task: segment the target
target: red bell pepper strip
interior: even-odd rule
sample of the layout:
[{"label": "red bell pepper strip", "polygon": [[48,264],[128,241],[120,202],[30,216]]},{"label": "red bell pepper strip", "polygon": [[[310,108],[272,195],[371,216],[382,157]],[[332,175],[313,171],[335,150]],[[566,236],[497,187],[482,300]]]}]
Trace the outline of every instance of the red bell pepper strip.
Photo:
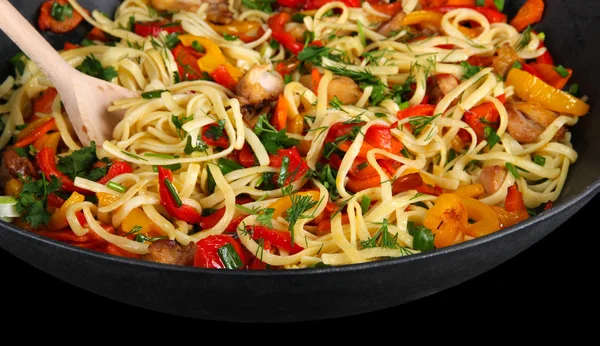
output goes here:
[{"label": "red bell pepper strip", "polygon": [[522,193],[518,189],[516,183],[508,188],[508,192],[505,201],[505,210],[509,212],[523,211],[527,211],[523,198]]},{"label": "red bell pepper strip", "polygon": [[[539,64],[543,64],[554,65],[554,60],[549,51],[547,49],[546,52],[540,56],[536,58],[536,62]],[[540,40],[539,43],[538,49],[546,47],[545,46],[544,41]]]},{"label": "red bell pepper strip", "polygon": [[220,248],[228,244],[232,245],[244,265],[240,269],[244,268],[248,261],[243,249],[239,242],[229,235],[212,235],[200,240],[196,243],[197,249],[194,259],[194,267],[209,268],[225,269],[226,267],[221,258],[218,251]]},{"label": "red bell pepper strip", "polygon": [[97,181],[97,183],[102,184],[106,184],[117,176],[123,174],[129,173],[133,173],[133,169],[129,163],[122,161],[114,161],[110,167],[107,173],[104,177]]},{"label": "red bell pepper strip", "polygon": [[284,27],[291,19],[291,15],[285,12],[281,12],[272,16],[268,19],[268,25],[272,30],[272,37],[295,55],[304,49],[304,45],[296,41],[296,40],[290,33],[286,32]]},{"label": "red bell pepper strip", "polygon": [[54,87],[49,87],[39,96],[32,101],[32,116],[35,116],[37,120],[36,113],[48,114],[52,112],[52,105],[58,93],[57,89],[53,88]]},{"label": "red bell pepper strip", "polygon": [[[269,155],[270,159],[270,166],[276,168],[281,168],[284,156],[289,158],[289,162],[287,170],[288,174],[285,181],[285,185],[289,185],[292,181],[296,181],[300,179],[308,172],[309,168],[306,162],[302,158],[299,153],[297,147],[292,147],[288,149],[279,149],[275,155],[271,154]],[[274,177],[274,179],[278,179],[279,173],[277,173]]]},{"label": "red bell pepper strip", "polygon": [[263,239],[268,242],[273,246],[288,251],[292,255],[305,249],[301,247],[295,243],[292,246],[291,237],[291,233],[274,230],[266,227],[260,226],[247,226],[245,230],[251,231],[252,239],[257,240]]},{"label": "red bell pepper strip", "polygon": [[[436,106],[427,104],[419,104],[421,105],[416,105],[403,110],[400,110],[397,114],[397,118],[400,120],[412,117],[419,116],[432,116],[435,110]],[[404,123],[406,129],[411,129],[410,123]]]},{"label": "red bell pepper strip", "polygon": [[107,42],[108,40],[107,36],[106,35],[102,30],[97,27],[94,27],[88,34],[86,37],[87,38],[94,41],[98,41]]},{"label": "red bell pepper strip", "polygon": [[181,25],[171,25],[163,21],[158,21],[156,22],[135,23],[134,28],[134,32],[142,37],[146,37],[151,36],[158,37],[161,32],[165,30],[168,34],[177,33],[185,33]]},{"label": "red bell pepper strip", "polygon": [[547,64],[531,63],[530,67],[534,68],[541,79],[548,84],[559,90],[563,89],[568,82],[571,77],[573,72],[572,69],[565,69],[568,73],[567,77],[562,77],[556,70],[555,66]]},{"label": "red bell pepper strip", "polygon": [[54,148],[45,147],[36,154],[36,162],[41,171],[49,181],[51,177],[55,177],[60,180],[62,184],[61,188],[64,190],[73,192],[73,191],[84,194],[92,194],[92,192],[87,190],[82,189],[75,186],[73,180],[72,180],[57,169],[55,158],[56,160]]},{"label": "red bell pepper strip", "polygon": [[217,123],[214,123],[203,126],[202,131],[202,140],[206,142],[209,145],[222,148],[227,148],[229,145],[229,139],[227,135],[224,130],[219,127]]},{"label": "red bell pepper strip", "polygon": [[172,51],[174,58],[178,68],[178,72],[180,77],[182,81],[189,81],[198,80],[202,78],[202,72],[198,65],[197,60],[205,55],[197,51],[190,47],[186,47],[179,43]]},{"label": "red bell pepper strip", "polygon": [[538,72],[539,71],[529,64],[522,62],[522,70],[527,72],[533,75],[538,78],[543,80],[543,76]]},{"label": "red bell pepper strip", "polygon": [[17,142],[14,146],[18,148],[24,148],[38,140],[41,137],[47,133],[55,128],[55,118],[51,118],[51,119],[44,123],[39,126],[35,129],[28,135],[24,138]]},{"label": "red bell pepper strip", "polygon": [[386,15],[393,16],[401,10],[402,10],[403,6],[402,1],[397,1],[393,3],[379,3],[378,1],[374,1],[370,0],[372,1],[368,1],[371,5],[372,8],[381,13],[388,14]]},{"label": "red bell pepper strip", "polygon": [[304,5],[306,1],[307,0],[277,0],[277,3],[282,6],[286,7],[297,8],[302,8]]},{"label": "red bell pepper strip", "polygon": [[[311,10],[318,9],[330,2],[336,1],[338,0],[307,0],[305,6],[304,4],[304,9],[307,10]],[[339,0],[347,6],[357,8],[361,7],[361,1],[359,0]]]},{"label": "red bell pepper strip", "polygon": [[212,74],[211,76],[215,81],[216,83],[221,85],[230,90],[234,90],[237,84],[237,82],[231,75],[227,69],[225,65],[219,65]]},{"label": "red bell pepper strip", "polygon": [[161,201],[161,203],[172,217],[193,224],[197,223],[200,219],[201,215],[196,209],[188,205],[182,204],[181,206],[177,206],[175,198],[169,190],[165,181],[173,182],[173,176],[171,171],[161,166],[158,167],[159,190]]},{"label": "red bell pepper strip", "polygon": [[48,205],[55,208],[60,208],[66,201],[62,198],[58,196],[55,194],[51,194],[49,195],[48,196]]},{"label": "red bell pepper strip", "polygon": [[391,152],[392,150],[392,139],[393,137],[391,133],[390,127],[386,125],[374,125],[369,128],[365,134],[365,141],[371,145],[376,148],[382,149]]},{"label": "red bell pepper strip", "polygon": [[82,46],[68,42],[65,42],[63,46],[63,50],[67,51],[70,50],[79,48]]},{"label": "red bell pepper strip", "polygon": [[252,151],[248,143],[245,143],[241,150],[239,152],[238,156],[238,160],[241,165],[246,168],[252,167],[257,165],[258,163],[255,156]]},{"label": "red bell pepper strip", "polygon": [[473,129],[476,134],[479,141],[485,140],[485,127],[491,127],[497,129],[499,125],[499,113],[497,109],[493,103],[489,102],[475,107],[465,112],[463,116],[463,120]]},{"label": "red bell pepper strip", "polygon": [[425,10],[433,11],[442,13],[446,13],[456,9],[467,8],[473,9],[481,14],[486,17],[490,24],[497,23],[505,23],[507,20],[507,16],[497,10],[492,8],[471,6],[447,6],[427,8]]}]

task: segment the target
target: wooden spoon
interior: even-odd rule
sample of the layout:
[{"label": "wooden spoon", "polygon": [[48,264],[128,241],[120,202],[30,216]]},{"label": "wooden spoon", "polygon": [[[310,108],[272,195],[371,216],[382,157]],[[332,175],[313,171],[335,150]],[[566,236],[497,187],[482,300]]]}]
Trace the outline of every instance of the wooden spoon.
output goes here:
[{"label": "wooden spoon", "polygon": [[86,75],[69,65],[60,55],[22,15],[6,0],[0,0],[0,27],[23,52],[36,64],[57,89],[65,109],[78,137],[83,145],[87,145],[94,140],[100,147],[105,140],[111,140],[113,130],[123,116],[123,112],[108,113],[107,108],[112,105],[115,100],[126,98],[138,97],[138,94],[115,84]]}]

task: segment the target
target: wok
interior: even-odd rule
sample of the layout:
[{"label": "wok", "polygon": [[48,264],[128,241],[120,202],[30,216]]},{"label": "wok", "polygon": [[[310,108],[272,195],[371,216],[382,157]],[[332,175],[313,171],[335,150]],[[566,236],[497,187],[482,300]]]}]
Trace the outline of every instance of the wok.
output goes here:
[{"label": "wok", "polygon": [[[535,28],[546,33],[546,44],[558,62],[574,70],[574,80],[590,98],[591,110],[573,129],[573,144],[579,155],[578,161],[572,166],[563,192],[553,208],[520,224],[484,237],[446,248],[402,258],[341,267],[292,271],[230,271],[171,266],[115,257],[80,249],[44,238],[2,222],[0,226],[0,246],[21,260],[61,280],[101,296],[142,308],[180,316],[220,321],[253,322],[274,322],[303,321],[350,316],[402,305],[450,288],[476,277],[512,258],[547,236],[575,214],[598,193],[600,182],[600,152],[600,122],[592,120],[600,114],[596,100],[600,92],[592,83],[600,77],[600,69],[595,62],[600,56],[600,46],[594,41],[600,31],[594,24],[600,13],[600,3],[583,0],[547,0],[544,21]],[[0,77],[4,78],[11,70],[7,60],[18,51],[7,37],[0,35],[0,65]],[[46,34],[46,38],[57,48],[67,40],[80,40],[90,28],[82,25],[74,32],[63,36]],[[111,15],[120,0],[82,0],[81,4],[90,9],[96,8]],[[12,2],[30,21],[34,20],[41,1],[13,1]],[[509,14],[514,14],[523,1],[509,1],[505,4]],[[555,252],[562,253],[565,248],[557,248]],[[566,247],[571,245],[564,234]],[[593,216],[589,211],[584,215],[589,218]]]}]

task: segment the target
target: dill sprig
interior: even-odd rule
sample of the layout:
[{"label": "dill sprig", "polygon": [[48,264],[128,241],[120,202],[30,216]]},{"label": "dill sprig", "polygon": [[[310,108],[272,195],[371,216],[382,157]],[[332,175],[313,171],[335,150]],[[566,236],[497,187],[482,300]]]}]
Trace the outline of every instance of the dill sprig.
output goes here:
[{"label": "dill sprig", "polygon": [[315,215],[305,215],[304,213],[314,207],[318,205],[320,202],[313,200],[310,195],[306,195],[292,194],[290,197],[292,203],[291,207],[287,211],[287,216],[284,218],[290,223],[288,228],[291,233],[291,241],[293,246],[294,238],[294,227],[299,219],[305,219],[313,217]]},{"label": "dill sprig", "polygon": [[381,227],[374,236],[365,241],[361,241],[361,245],[363,249],[378,247],[394,249],[397,249],[401,247],[397,242],[398,234],[393,235],[389,232],[388,228],[389,224],[387,219],[385,219],[380,223],[376,223],[381,225]]}]

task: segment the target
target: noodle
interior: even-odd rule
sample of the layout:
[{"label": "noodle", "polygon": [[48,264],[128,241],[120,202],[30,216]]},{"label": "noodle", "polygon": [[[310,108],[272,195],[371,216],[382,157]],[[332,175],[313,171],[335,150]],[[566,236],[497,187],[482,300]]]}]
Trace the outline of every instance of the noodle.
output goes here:
[{"label": "noodle", "polygon": [[[578,116],[528,102],[497,66],[502,63],[501,46],[513,52],[514,62],[524,63],[548,53],[539,36],[530,30],[520,32],[506,22],[494,22],[475,8],[459,8],[435,15],[441,18],[435,29],[421,23],[399,26],[393,31],[383,30],[399,17],[386,11],[387,3],[365,2],[355,8],[345,1],[328,2],[318,9],[303,11],[300,18],[285,24],[283,34],[272,21],[280,13],[247,8],[235,0],[228,3],[235,24],[216,24],[210,20],[212,8],[207,2],[192,8],[177,8],[171,16],[150,7],[159,1],[124,0],[112,19],[95,10],[89,14],[74,0],[67,1],[92,26],[108,35],[110,42],[95,39],[90,45],[59,52],[72,67],[81,67],[91,57],[115,73],[111,81],[137,92],[139,97],[115,102],[109,112],[124,110],[126,115],[113,130],[112,140],[96,144],[93,169],[107,168],[101,176],[94,176],[90,167],[73,173],[73,191],[65,188],[65,162],[89,149],[81,147],[57,96],[46,113],[31,114],[31,105],[52,86],[32,62],[23,57],[23,69],[0,84],[0,116],[3,126],[0,147],[12,147],[35,116],[54,120],[54,131],[60,136],[58,169],[62,171],[65,208],[55,206],[48,214],[64,213],[65,228],[52,229],[52,220],[33,226],[25,215],[14,222],[27,228],[71,232],[80,237],[91,232],[119,249],[106,252],[153,260],[153,247],[161,241],[173,241],[182,252],[196,244],[195,266],[210,260],[206,244],[227,244],[245,249],[238,259],[253,268],[304,268],[319,265],[343,265],[405,256],[466,241],[509,226],[506,214],[523,221],[534,208],[541,208],[560,197],[570,165],[578,160],[568,128],[577,124]],[[250,101],[257,93],[243,94],[242,83],[260,65],[285,74],[286,82],[273,98],[257,103]],[[191,56],[201,69],[217,61],[238,86],[229,88],[213,69],[209,74],[181,61]],[[293,45],[279,37],[298,31],[306,40],[300,52],[292,52]],[[401,7],[408,19],[418,11],[427,12],[417,0],[404,0]],[[482,230],[472,215],[493,215],[494,228]],[[518,131],[519,121],[540,131],[533,139]],[[145,35],[137,27],[161,22],[156,34]],[[104,181],[100,179],[118,164],[130,168]],[[39,165],[43,143],[28,155]],[[252,32],[232,34],[234,25],[248,25]],[[88,196],[70,204],[74,191],[84,191]],[[525,205],[514,210],[515,196]],[[284,114],[283,132],[276,114]],[[22,176],[16,184],[32,184]],[[468,203],[465,198],[476,198],[481,204]],[[48,195],[40,198],[48,209]],[[534,115],[547,114],[541,121]]]}]

